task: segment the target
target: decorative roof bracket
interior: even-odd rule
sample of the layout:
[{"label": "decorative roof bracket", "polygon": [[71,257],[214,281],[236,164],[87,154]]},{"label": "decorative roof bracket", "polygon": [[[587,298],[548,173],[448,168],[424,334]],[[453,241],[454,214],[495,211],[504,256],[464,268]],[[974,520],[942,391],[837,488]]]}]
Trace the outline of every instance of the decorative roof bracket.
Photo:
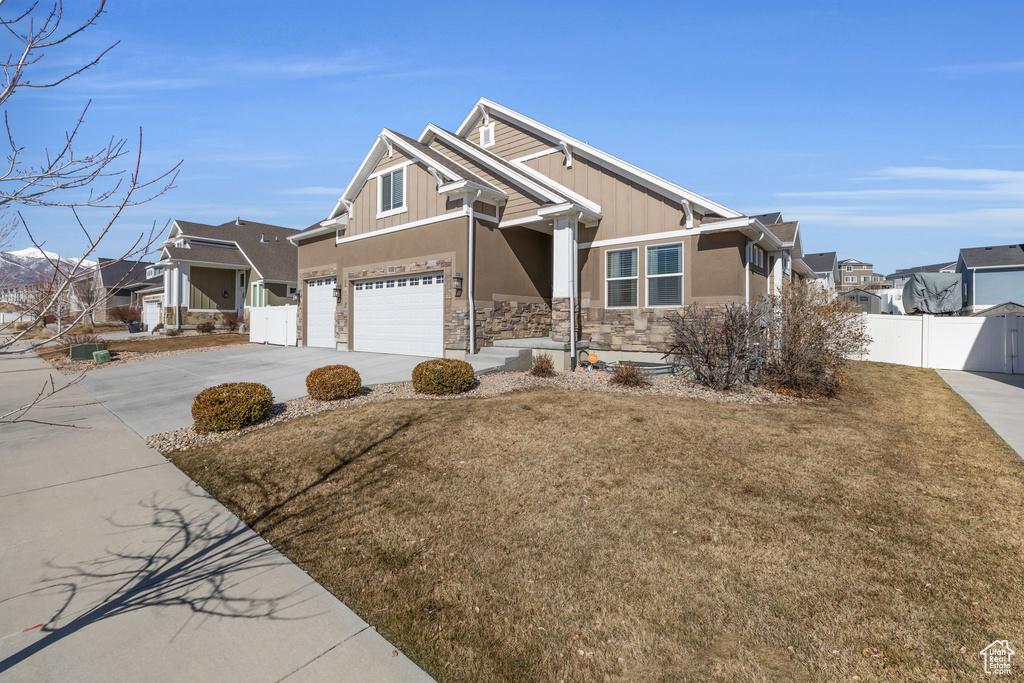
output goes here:
[{"label": "decorative roof bracket", "polygon": [[572,150],[568,143],[564,141],[559,141],[559,148],[564,154],[566,158],[566,168],[572,168],[573,157]]}]

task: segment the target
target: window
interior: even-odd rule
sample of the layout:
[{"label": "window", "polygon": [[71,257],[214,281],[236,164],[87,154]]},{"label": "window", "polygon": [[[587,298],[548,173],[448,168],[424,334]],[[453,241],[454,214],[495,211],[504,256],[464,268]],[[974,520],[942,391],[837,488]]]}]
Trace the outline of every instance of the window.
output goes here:
[{"label": "window", "polygon": [[651,246],[647,247],[647,307],[682,306],[682,243]]},{"label": "window", "polygon": [[239,277],[238,286],[240,287],[244,287],[245,285],[245,273],[243,272],[239,272]]},{"label": "window", "polygon": [[631,248],[606,252],[606,307],[613,308],[637,307],[638,256],[637,248]]},{"label": "window", "polygon": [[847,283],[855,283],[856,281],[856,277],[854,276],[844,276],[844,282]]},{"label": "window", "polygon": [[252,296],[251,297],[251,307],[261,307],[265,306],[265,288],[263,283],[253,283],[251,287]]},{"label": "window", "polygon": [[378,179],[379,207],[378,217],[401,212],[405,209],[404,199],[405,193],[405,185],[404,166],[380,175]]},{"label": "window", "polygon": [[848,272],[852,272],[853,268],[853,266],[851,265],[847,265],[846,267],[846,271]]},{"label": "window", "polygon": [[480,138],[479,139],[481,147],[491,147],[494,143],[494,121],[481,127],[479,131]]},{"label": "window", "polygon": [[868,282],[870,279],[870,277],[868,276],[861,276],[861,281],[864,282]]},{"label": "window", "polygon": [[748,243],[747,248],[747,255],[748,263],[763,269],[765,257],[765,251],[760,247],[754,244]]}]

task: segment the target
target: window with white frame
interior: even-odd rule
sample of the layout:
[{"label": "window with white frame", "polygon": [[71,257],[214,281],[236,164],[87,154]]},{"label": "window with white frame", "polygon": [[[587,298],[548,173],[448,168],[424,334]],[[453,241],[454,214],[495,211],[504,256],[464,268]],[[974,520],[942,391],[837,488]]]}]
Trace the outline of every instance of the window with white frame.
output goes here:
[{"label": "window with white frame", "polygon": [[844,276],[844,282],[847,283],[855,283],[856,281],[856,277],[854,276]]},{"label": "window with white frame", "polygon": [[648,246],[646,251],[647,265],[647,307],[682,306],[682,243],[661,245]]},{"label": "window with white frame", "polygon": [[479,132],[479,138],[480,146],[485,147],[491,147],[494,143],[494,121],[480,127]]},{"label": "window with white frame", "polygon": [[379,215],[400,212],[405,206],[405,179],[404,166],[382,174],[378,177],[379,198]]},{"label": "window with white frame", "polygon": [[861,281],[864,282],[868,282],[870,279],[870,277],[868,276],[861,276]]},{"label": "window with white frame", "polygon": [[251,297],[251,307],[262,307],[266,305],[265,302],[266,296],[264,283],[260,282],[261,283],[253,283],[251,287],[252,296]]},{"label": "window with white frame", "polygon": [[634,248],[606,251],[606,307],[614,308],[637,307],[638,266],[638,248]]},{"label": "window with white frame", "polygon": [[851,265],[847,265],[846,267],[846,271],[848,272],[852,272],[853,268],[853,266]]},{"label": "window with white frame", "polygon": [[765,259],[765,251],[760,247],[754,244],[748,243],[747,248],[747,255],[748,263],[757,267],[763,268]]}]

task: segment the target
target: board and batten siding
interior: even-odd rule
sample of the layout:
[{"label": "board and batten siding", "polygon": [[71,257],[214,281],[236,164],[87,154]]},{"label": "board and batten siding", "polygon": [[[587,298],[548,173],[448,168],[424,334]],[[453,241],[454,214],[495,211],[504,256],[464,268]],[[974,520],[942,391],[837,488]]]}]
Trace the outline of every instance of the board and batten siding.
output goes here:
[{"label": "board and batten siding", "polygon": [[[498,156],[510,160],[518,158],[553,147],[550,142],[514,124],[492,116],[490,120],[494,123],[494,144],[486,149]],[[483,123],[482,117],[477,125],[469,134],[469,141],[475,144],[479,143],[480,129]]]},{"label": "board and batten siding", "polygon": [[524,163],[549,178],[600,205],[603,217],[596,232],[588,235],[588,239],[601,240],[626,237],[633,237],[685,228],[685,214],[681,205],[619,175],[598,162],[574,154],[572,168],[565,168],[565,155],[559,152],[528,160]]},{"label": "board and batten siding", "polygon": [[435,138],[430,146],[452,159],[457,163],[506,192],[509,197],[505,205],[502,215],[502,220],[508,220],[536,214],[537,210],[544,202],[523,193],[517,186],[513,185],[467,158],[462,153],[450,146],[442,140]]},{"label": "board and batten siding", "polygon": [[[236,307],[236,273],[232,270],[191,266],[189,274],[190,287],[189,310],[208,310],[233,311]],[[224,291],[229,292],[227,297],[222,296]]]},{"label": "board and batten siding", "polygon": [[[345,236],[357,235],[433,217],[456,210],[461,206],[461,201],[453,201],[437,193],[437,184],[433,176],[420,163],[414,162],[405,166],[405,203],[409,210],[378,219],[378,189],[379,177],[372,177],[365,183],[354,201],[351,219],[346,229]],[[397,167],[410,159],[396,149],[392,156],[384,155],[373,173]]]}]

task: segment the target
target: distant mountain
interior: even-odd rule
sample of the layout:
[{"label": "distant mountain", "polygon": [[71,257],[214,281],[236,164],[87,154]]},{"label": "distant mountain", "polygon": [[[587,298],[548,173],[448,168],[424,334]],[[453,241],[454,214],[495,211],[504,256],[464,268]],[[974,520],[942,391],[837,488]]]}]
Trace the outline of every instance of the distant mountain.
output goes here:
[{"label": "distant mountain", "polygon": [[[71,269],[77,260],[57,254],[32,247],[25,249],[7,252],[0,252],[0,286],[16,286],[22,284],[30,284],[37,281],[41,278],[52,276],[52,264],[46,259],[61,263],[63,267]],[[82,262],[82,266],[88,268],[97,265],[94,261],[87,260]]]}]

